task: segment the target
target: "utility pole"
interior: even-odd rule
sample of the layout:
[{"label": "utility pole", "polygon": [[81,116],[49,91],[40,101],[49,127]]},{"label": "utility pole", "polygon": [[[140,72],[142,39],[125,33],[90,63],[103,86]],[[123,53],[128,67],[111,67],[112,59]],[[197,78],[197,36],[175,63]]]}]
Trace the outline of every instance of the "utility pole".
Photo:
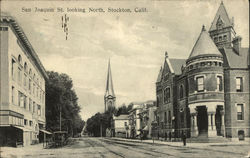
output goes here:
[{"label": "utility pole", "polygon": [[102,138],[102,118],[100,116],[100,135]]},{"label": "utility pole", "polygon": [[59,115],[60,119],[60,132],[61,130],[61,104],[60,107],[60,117]]}]

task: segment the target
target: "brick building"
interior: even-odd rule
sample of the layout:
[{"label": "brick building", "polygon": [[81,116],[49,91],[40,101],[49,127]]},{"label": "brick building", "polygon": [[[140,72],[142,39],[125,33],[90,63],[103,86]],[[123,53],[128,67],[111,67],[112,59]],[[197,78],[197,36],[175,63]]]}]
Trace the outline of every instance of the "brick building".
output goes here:
[{"label": "brick building", "polygon": [[180,137],[184,131],[188,137],[217,137],[222,136],[233,139],[245,139],[250,137],[250,122],[249,95],[250,91],[249,86],[249,75],[250,71],[249,54],[249,48],[241,48],[241,37],[236,35],[233,20],[230,19],[222,1],[219,7],[209,31],[203,26],[200,34],[190,54],[189,58],[185,60],[181,59],[173,59],[169,58],[166,52],[164,65],[161,69],[157,78],[156,87],[157,105],[158,107],[157,112],[158,132],[161,137],[170,132],[176,137]]},{"label": "brick building", "polygon": [[0,145],[2,146],[9,145],[14,146],[18,144],[28,145],[39,141],[39,132],[41,135],[41,131],[46,132],[45,130],[45,81],[48,77],[45,70],[33,48],[19,24],[13,17],[7,15],[1,14],[0,25],[0,36],[1,40],[0,45],[1,54],[0,59],[1,63],[0,70],[0,120]]}]

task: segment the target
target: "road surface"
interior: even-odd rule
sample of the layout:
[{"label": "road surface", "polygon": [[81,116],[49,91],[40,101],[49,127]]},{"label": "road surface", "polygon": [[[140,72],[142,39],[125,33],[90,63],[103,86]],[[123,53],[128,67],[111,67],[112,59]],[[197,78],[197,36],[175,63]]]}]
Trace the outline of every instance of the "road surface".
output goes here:
[{"label": "road surface", "polygon": [[226,146],[209,146],[202,148],[194,147],[186,146],[188,147],[180,146],[165,145],[159,144],[155,145],[145,143],[137,142],[132,142],[125,140],[106,138],[83,137],[75,140],[74,142],[62,148],[48,149],[37,148],[32,146],[28,147],[20,148],[12,148],[13,150],[19,150],[19,152],[10,152],[7,155],[4,150],[2,156],[5,157],[10,157],[41,158],[104,158],[155,158],[159,157],[170,158],[174,157],[183,158],[189,157],[191,158],[195,157],[200,158],[210,158],[214,157],[223,158],[235,158],[246,157],[247,153],[250,151],[250,147],[246,145]]}]

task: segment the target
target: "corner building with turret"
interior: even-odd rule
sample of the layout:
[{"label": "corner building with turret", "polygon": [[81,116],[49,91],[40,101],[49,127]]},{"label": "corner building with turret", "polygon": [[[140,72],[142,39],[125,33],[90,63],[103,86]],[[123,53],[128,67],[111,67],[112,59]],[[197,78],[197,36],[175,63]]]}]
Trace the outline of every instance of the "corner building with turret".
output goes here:
[{"label": "corner building with turret", "polygon": [[167,137],[171,134],[172,137],[180,137],[184,134],[192,138],[214,138],[218,139],[224,137],[234,140],[247,140],[250,136],[250,131],[249,86],[249,75],[250,71],[249,56],[249,48],[241,48],[241,37],[236,35],[233,20],[229,17],[222,1],[219,7],[209,30],[207,31],[203,25],[201,32],[187,60],[181,59],[172,59],[168,57],[168,53],[165,54],[164,66],[160,71],[156,83],[157,106],[158,106],[156,119],[158,123],[157,133],[159,137]]}]

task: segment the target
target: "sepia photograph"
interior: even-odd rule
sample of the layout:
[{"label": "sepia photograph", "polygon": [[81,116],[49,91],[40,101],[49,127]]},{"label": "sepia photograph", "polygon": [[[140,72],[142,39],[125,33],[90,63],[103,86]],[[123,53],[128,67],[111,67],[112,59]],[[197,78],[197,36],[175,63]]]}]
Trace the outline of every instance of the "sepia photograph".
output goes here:
[{"label": "sepia photograph", "polygon": [[157,158],[250,158],[250,70],[249,29],[249,0],[243,0],[80,0],[0,0],[0,158]]}]

